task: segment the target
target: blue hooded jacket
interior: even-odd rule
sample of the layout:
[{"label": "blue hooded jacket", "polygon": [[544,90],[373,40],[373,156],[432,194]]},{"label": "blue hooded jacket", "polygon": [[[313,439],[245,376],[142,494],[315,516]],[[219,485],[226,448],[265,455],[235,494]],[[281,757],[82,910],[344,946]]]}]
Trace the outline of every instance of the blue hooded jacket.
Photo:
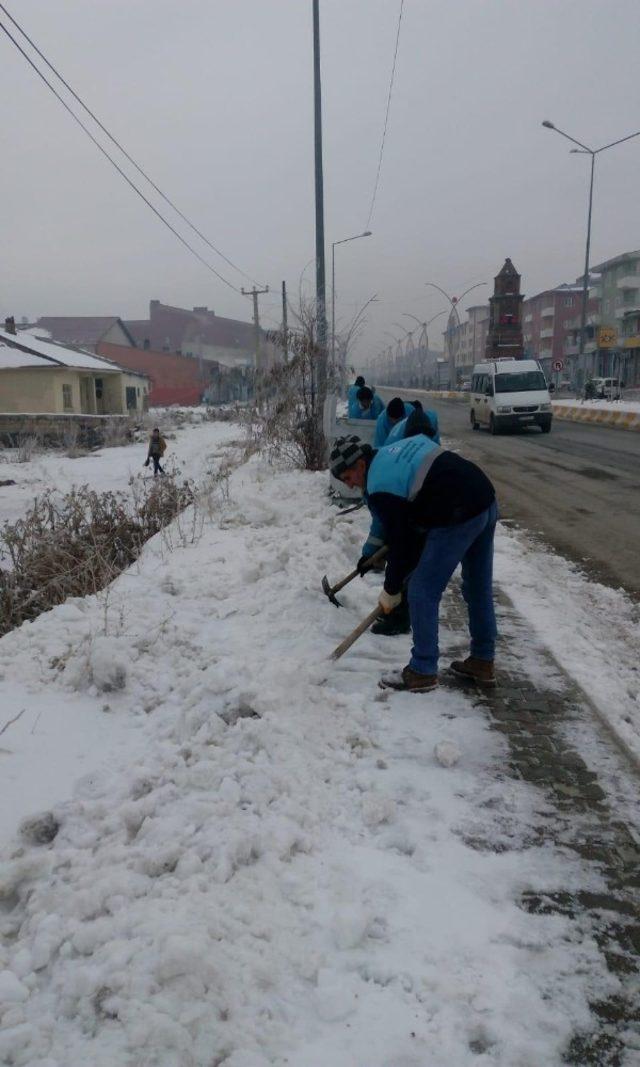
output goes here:
[{"label": "blue hooded jacket", "polygon": [[[442,451],[432,440],[422,435],[417,435],[395,444],[384,446],[376,452],[369,468],[364,496],[371,515],[371,523],[369,533],[362,549],[362,556],[369,557],[385,543],[385,525],[371,501],[371,496],[377,492],[391,493],[406,500],[410,499],[411,488],[425,461],[427,470],[433,458]],[[431,455],[432,459],[426,459]]]},{"label": "blue hooded jacket", "polygon": [[364,419],[368,420],[377,419],[380,413],[384,411],[384,405],[380,397],[374,394],[370,407],[366,411],[361,408],[359,403],[356,399],[355,410],[353,414],[349,410],[349,417],[353,419]]},{"label": "blue hooded jacket", "polygon": [[[415,413],[413,408],[407,417],[394,425],[388,435],[385,443],[389,445],[405,438],[409,416]],[[436,412],[432,410],[428,410],[421,413],[428,418],[432,428],[432,432],[431,437],[437,444],[441,443],[438,426],[438,417]]]},{"label": "blue hooded jacket", "polygon": [[348,418],[354,418],[358,417],[356,413],[359,409],[357,398],[357,393],[361,387],[353,383],[348,389],[347,396]]},{"label": "blue hooded jacket", "polygon": [[[377,449],[381,447],[387,443],[389,436],[392,431],[398,424],[398,422],[394,422],[389,418],[386,408],[377,418],[376,428],[373,443],[373,447]],[[413,413],[415,409],[411,403],[404,402],[405,418]]]},{"label": "blue hooded jacket", "polygon": [[486,475],[472,462],[453,452],[443,449],[427,436],[419,434],[381,448],[374,455],[367,472],[365,499],[372,516],[369,538],[376,541],[373,551],[382,542],[388,545],[384,590],[392,594],[399,592],[406,577],[416,564],[429,529],[461,525],[480,514],[495,502],[495,490]]}]

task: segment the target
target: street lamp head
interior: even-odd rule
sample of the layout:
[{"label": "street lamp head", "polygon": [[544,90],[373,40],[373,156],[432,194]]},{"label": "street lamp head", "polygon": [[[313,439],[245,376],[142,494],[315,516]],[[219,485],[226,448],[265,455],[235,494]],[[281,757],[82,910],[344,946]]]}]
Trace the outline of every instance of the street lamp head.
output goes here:
[{"label": "street lamp head", "polygon": [[361,235],[363,237],[367,237],[372,235],[372,231],[366,230],[368,231],[364,231]]},{"label": "street lamp head", "polygon": [[551,121],[547,120],[543,120],[542,122],[542,126],[549,129],[555,129],[555,126]]}]

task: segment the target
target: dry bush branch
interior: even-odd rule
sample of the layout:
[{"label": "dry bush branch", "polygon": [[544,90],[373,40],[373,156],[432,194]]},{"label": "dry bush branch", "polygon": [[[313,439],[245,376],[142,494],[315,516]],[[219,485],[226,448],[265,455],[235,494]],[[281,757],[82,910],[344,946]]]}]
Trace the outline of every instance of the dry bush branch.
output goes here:
[{"label": "dry bush branch", "polygon": [[137,558],[144,543],[151,537],[168,526],[195,498],[192,484],[168,476],[134,492],[133,499],[113,492],[98,493],[87,486],[78,487],[59,499],[49,492],[36,499],[26,517],[12,524],[6,523],[0,535],[0,542],[13,567],[9,570],[0,570],[0,635],[62,602],[70,596],[82,597],[100,591]]}]

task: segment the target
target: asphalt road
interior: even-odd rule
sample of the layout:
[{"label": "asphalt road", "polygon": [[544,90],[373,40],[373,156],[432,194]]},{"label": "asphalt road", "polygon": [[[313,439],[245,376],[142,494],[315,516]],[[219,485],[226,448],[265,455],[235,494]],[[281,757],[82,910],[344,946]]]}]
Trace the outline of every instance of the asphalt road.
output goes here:
[{"label": "asphalt road", "polygon": [[536,428],[493,437],[485,430],[471,431],[467,402],[427,399],[422,402],[438,411],[441,432],[465,455],[483,467],[495,485],[502,515],[533,532],[603,582],[615,588],[621,587],[640,599],[640,433],[564,421],[554,419],[550,434],[543,434]]}]

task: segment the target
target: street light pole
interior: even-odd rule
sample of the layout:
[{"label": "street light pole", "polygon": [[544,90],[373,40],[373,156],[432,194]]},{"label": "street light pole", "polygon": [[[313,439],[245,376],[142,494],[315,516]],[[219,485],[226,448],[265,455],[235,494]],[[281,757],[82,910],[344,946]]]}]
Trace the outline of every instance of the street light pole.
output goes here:
[{"label": "street light pole", "polygon": [[[410,317],[422,327],[422,331],[420,336],[419,347],[424,337],[425,364],[428,363],[429,347],[428,332],[428,328],[435,319],[446,313],[447,309],[443,309],[434,315],[427,321],[422,321],[410,313],[402,313],[404,317]],[[422,375],[424,380],[424,368],[423,366]]]},{"label": "street light pole", "polygon": [[356,240],[363,237],[367,237],[372,235],[372,231],[368,230],[348,238],[336,241],[332,243],[332,316],[331,339],[331,370],[335,371],[335,342],[336,338],[335,329],[335,246],[341,244]]},{"label": "street light pole", "polygon": [[316,233],[316,303],[318,362],[317,389],[317,415],[320,426],[322,425],[324,401],[326,396],[327,366],[327,332],[326,309],[325,255],[322,139],[321,77],[320,50],[319,0],[312,0],[314,76],[314,136],[315,158],[315,211]]},{"label": "street light pole", "polygon": [[454,384],[451,380],[453,373],[451,362],[452,345],[451,338],[452,330],[455,328],[452,321],[455,316],[458,327],[461,323],[458,308],[459,303],[463,300],[465,296],[476,288],[486,285],[487,283],[483,282],[477,283],[470,287],[462,293],[460,297],[452,297],[438,285],[432,282],[427,282],[426,285],[435,288],[446,298],[450,305],[451,309],[446,332],[447,342],[447,346],[449,353],[449,364],[450,388]]},{"label": "street light pole", "polygon": [[582,293],[581,324],[579,340],[578,365],[578,372],[586,374],[584,354],[586,336],[586,325],[588,300],[590,245],[595,161],[595,157],[602,152],[636,137],[640,136],[640,130],[594,150],[583,144],[556,126],[549,120],[543,120],[542,126],[557,133],[579,147],[570,151],[576,154],[587,154],[591,156],[591,163],[586,240],[585,263],[583,278]]}]

